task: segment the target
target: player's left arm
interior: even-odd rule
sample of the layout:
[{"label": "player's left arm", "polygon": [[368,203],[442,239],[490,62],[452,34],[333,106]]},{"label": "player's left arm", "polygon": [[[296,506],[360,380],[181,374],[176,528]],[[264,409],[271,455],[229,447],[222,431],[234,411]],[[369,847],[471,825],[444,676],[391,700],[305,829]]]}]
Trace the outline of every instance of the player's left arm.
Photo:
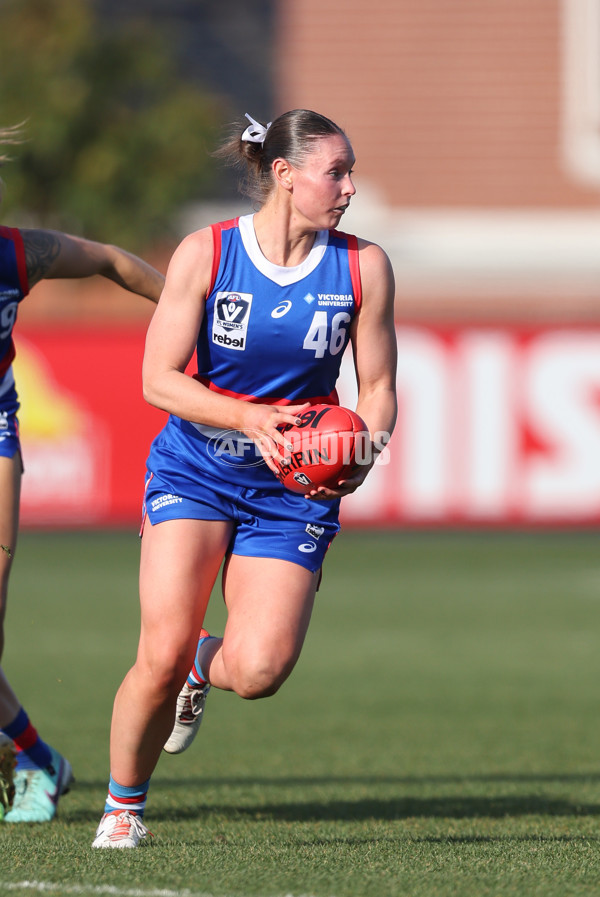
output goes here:
[{"label": "player's left arm", "polygon": [[334,491],[320,486],[318,491],[311,493],[310,498],[330,499],[343,496],[352,492],[363,482],[376,459],[389,440],[395,425],[397,413],[396,376],[397,354],[397,344],[394,321],[395,282],[392,267],[388,257],[378,245],[359,240],[362,299],[360,309],[352,324],[351,336],[358,390],[357,412],[366,423],[372,440],[371,455],[363,464]]},{"label": "player's left arm", "polygon": [[27,273],[30,288],[42,279],[73,278],[84,278],[95,275],[100,275],[110,279],[125,289],[157,302],[163,289],[165,277],[160,272],[140,258],[115,245],[105,244],[66,234],[62,232],[42,229],[20,229],[24,243]]},{"label": "player's left arm", "polygon": [[396,375],[397,357],[397,344],[395,328],[395,282],[390,260],[383,250],[375,244],[359,241],[362,290],[363,296],[360,310],[353,323],[351,336],[358,390],[357,412],[366,422],[372,438],[379,433],[391,434],[395,425],[397,413]]}]

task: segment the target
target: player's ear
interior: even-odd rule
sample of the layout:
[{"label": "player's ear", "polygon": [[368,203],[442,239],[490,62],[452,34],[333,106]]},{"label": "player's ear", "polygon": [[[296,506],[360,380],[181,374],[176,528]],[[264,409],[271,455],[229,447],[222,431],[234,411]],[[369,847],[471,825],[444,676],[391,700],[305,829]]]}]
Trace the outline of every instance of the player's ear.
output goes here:
[{"label": "player's ear", "polygon": [[272,167],[276,181],[286,190],[291,190],[293,185],[293,170],[291,165],[283,158],[278,158],[274,160]]}]

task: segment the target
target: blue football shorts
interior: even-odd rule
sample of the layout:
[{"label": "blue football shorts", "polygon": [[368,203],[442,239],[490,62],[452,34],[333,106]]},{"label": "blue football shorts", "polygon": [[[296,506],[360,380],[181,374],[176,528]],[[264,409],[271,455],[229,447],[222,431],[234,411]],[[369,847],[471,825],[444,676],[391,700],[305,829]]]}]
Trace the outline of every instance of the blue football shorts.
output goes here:
[{"label": "blue football shorts", "polygon": [[[253,488],[236,485],[185,465],[178,465],[176,474],[149,470],[146,479],[144,514],[153,525],[170,519],[226,520],[233,522],[235,529],[227,552],[243,556],[284,559],[298,564],[313,572],[320,570],[328,547],[339,530],[339,500],[328,502],[315,502],[290,492],[277,484],[275,489]],[[153,447],[152,459],[156,461],[156,451]]]},{"label": "blue football shorts", "polygon": [[18,421],[16,411],[8,411],[0,409],[0,456],[11,458],[17,453],[21,454],[21,448],[19,434]]}]

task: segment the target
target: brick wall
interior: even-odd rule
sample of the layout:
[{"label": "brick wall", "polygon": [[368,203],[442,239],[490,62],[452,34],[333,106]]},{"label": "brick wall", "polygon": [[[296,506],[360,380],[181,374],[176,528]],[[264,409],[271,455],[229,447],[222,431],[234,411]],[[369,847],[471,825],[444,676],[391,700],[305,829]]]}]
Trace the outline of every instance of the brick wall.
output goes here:
[{"label": "brick wall", "polygon": [[279,0],[276,47],[277,112],[296,107],[314,108],[334,119],[348,132],[357,156],[355,181],[358,191],[343,226],[381,243],[389,253],[396,272],[399,316],[412,319],[600,320],[600,0],[369,0]]},{"label": "brick wall", "polygon": [[562,20],[560,0],[371,0],[367,3],[356,0],[281,0],[279,7],[279,25],[277,74],[280,110],[302,106],[322,111],[347,129],[358,156],[357,172],[380,185],[393,206],[515,207],[597,206],[600,195],[598,189],[576,183],[566,170],[560,150]]}]

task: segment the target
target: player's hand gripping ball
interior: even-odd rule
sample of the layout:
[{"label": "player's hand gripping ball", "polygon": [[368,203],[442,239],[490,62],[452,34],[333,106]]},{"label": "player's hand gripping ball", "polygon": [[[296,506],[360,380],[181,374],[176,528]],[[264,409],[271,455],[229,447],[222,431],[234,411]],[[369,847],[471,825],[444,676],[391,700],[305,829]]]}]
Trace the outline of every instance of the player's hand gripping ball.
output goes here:
[{"label": "player's hand gripping ball", "polygon": [[361,462],[366,464],[370,445],[368,428],[360,416],[353,411],[344,407],[320,403],[311,407],[299,415],[299,424],[283,427],[286,439],[292,448],[286,452],[283,461],[275,460],[278,468],[277,478],[288,489],[296,493],[303,494],[320,486],[335,489],[339,481],[348,477]]}]

